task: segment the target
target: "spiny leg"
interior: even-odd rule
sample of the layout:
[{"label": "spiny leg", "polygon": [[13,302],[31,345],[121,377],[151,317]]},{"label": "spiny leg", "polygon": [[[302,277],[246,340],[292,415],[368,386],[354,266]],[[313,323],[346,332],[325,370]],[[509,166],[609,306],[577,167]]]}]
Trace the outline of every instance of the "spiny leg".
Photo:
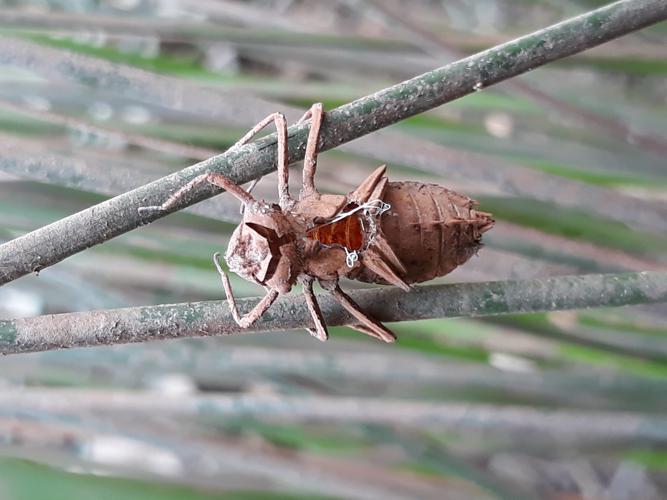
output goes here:
[{"label": "spiny leg", "polygon": [[250,195],[254,189],[261,179],[261,177],[254,179],[250,184],[246,190]]},{"label": "spiny leg", "polygon": [[[276,124],[278,139],[279,197],[281,206],[291,204],[292,200],[289,194],[288,185],[287,127],[285,117],[280,113],[273,113],[262,120],[233,145],[231,149],[245,145],[261,130],[273,122]],[[162,205],[142,207],[138,209],[140,214],[156,211],[164,211],[172,208],[187,194],[207,182],[224,188],[245,204],[254,201],[250,193],[254,187],[261,178],[254,180],[247,192],[221,173],[207,173],[197,177],[178,190],[165,201]]]},{"label": "spiny leg", "polygon": [[[263,177],[259,177],[255,179],[254,178],[246,190],[247,194],[251,194],[254,189],[259,182]],[[240,207],[240,214],[243,215],[245,210],[245,204],[241,204]]]},{"label": "spiny leg", "polygon": [[317,165],[318,143],[321,125],[323,118],[323,107],[322,103],[315,103],[299,122],[309,116],[311,120],[311,125],[307,142],[304,160],[303,177],[303,186],[300,198],[302,199],[312,193],[318,193],[314,183],[314,177]]},{"label": "spiny leg", "polygon": [[389,343],[396,341],[396,336],[381,323],[375,319],[363,312],[357,303],[342,290],[337,280],[335,281],[320,281],[321,285],[334,296],[346,310],[362,324],[363,329],[358,329],[362,332]]},{"label": "spiny leg", "polygon": [[[363,265],[389,283],[399,287],[405,291],[410,291],[411,287],[404,280],[394,269],[388,261],[388,257],[380,251],[380,247],[377,245],[382,245],[384,238],[382,235],[378,234],[371,244],[362,255],[361,261]],[[395,255],[387,243],[386,248]],[[401,264],[400,260],[396,261]]]},{"label": "spiny leg", "polygon": [[[279,176],[278,181],[279,201],[281,208],[288,208],[293,201],[289,193],[288,182],[288,155],[287,132],[287,125],[285,117],[282,113],[276,112],[266,117],[256,125],[232,146],[232,149],[242,146],[249,142],[258,133],[274,121],[277,131],[278,140],[277,144],[278,154],[277,167]],[[254,181],[249,190],[252,190],[261,177]]]},{"label": "spiny leg", "polygon": [[295,124],[299,125],[310,119],[312,116],[312,107],[315,105],[311,105],[311,109],[310,107]]},{"label": "spiny leg", "polygon": [[378,338],[375,332],[371,329],[367,327],[362,324],[355,324],[351,325],[346,325],[347,327],[357,331],[364,334],[371,336],[375,338]]},{"label": "spiny leg", "polygon": [[140,214],[158,211],[166,211],[171,209],[179,203],[183,198],[203,184],[209,183],[222,188],[237,198],[244,204],[255,202],[254,198],[246,191],[235,183],[225,175],[218,173],[212,172],[210,173],[202,174],[198,176],[179,189],[166,200],[162,205],[141,207],[138,210]]},{"label": "spiny leg", "polygon": [[219,254],[217,251],[213,256],[213,261],[220,275],[232,315],[236,323],[242,328],[247,328],[260,318],[273,303],[278,296],[278,292],[272,289],[268,291],[266,295],[256,305],[252,310],[243,316],[239,315],[235,300],[227,274],[224,271],[219,261]]},{"label": "spiny leg", "polygon": [[310,277],[304,277],[302,281],[304,288],[304,294],[308,308],[314,321],[315,329],[307,328],[307,329],[311,335],[322,341],[326,341],[328,338],[328,331],[320,308],[313,290],[313,279]]}]

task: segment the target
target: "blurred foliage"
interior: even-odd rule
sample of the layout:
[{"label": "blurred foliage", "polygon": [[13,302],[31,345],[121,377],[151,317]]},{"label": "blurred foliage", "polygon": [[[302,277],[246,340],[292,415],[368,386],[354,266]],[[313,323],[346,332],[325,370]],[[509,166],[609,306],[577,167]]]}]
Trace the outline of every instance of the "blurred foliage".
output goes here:
[{"label": "blurred foliage", "polygon": [[[566,427],[550,435],[535,435],[516,421],[499,430],[427,430],[409,426],[373,426],[360,422],[329,424],[264,419],[261,410],[249,420],[179,419],[147,414],[140,418],[111,411],[114,391],[130,390],[176,398],[194,393],[245,393],[279,398],[284,395],[381,398],[543,408],[629,413],[639,419],[664,415],[667,380],[667,309],[663,306],[512,316],[487,320],[425,321],[393,325],[401,340],[394,346],[381,346],[345,328],[332,328],[332,341],[322,346],[303,333],[183,341],[8,357],[0,360],[0,385],[32,391],[63,386],[109,393],[109,412],[51,413],[32,408],[0,409],[0,440],[6,457],[0,461],[0,496],[9,500],[40,498],[224,499],[337,497],[436,498],[444,490],[453,498],[661,498],[667,491],[666,442],[571,440]],[[623,197],[617,213],[640,219],[634,200],[663,214],[667,200],[667,176],[660,143],[667,128],[666,27],[664,23],[520,77],[560,105],[502,84],[391,127],[394,137],[418,139],[399,155],[377,139],[392,178],[437,181],[478,198],[499,220],[479,256],[444,280],[470,281],[606,271],[660,269],[667,263],[667,238],[663,233],[577,208],[570,192],[554,193],[563,203],[544,200],[554,179],[566,179],[583,189],[603,188]],[[238,92],[267,99],[254,115],[322,100],[328,109],[472,52],[608,2],[604,1],[387,1],[391,7],[444,41],[438,56],[408,29],[386,18],[368,2],[68,0],[24,1],[0,1],[0,35],[19,37],[37,45],[80,54],[99,62],[139,68],[223,93]],[[141,146],[138,135],[224,150],[259,118],[236,109],[233,123],[137,99],[103,82],[69,83],[36,65],[0,67],[0,237],[7,240],[193,162],[194,158]],[[216,298],[223,294],[209,255],[226,246],[236,212],[205,204],[207,213],[180,214],[115,239],[0,289],[0,314],[5,317]],[[317,180],[324,191],[344,192],[364,178],[377,163],[377,154],[345,151],[322,154]],[[514,166],[541,173],[519,194],[504,182]],[[442,170],[420,167],[427,145],[446,147]],[[260,196],[275,199],[275,176],[267,176],[256,189]],[[242,295],[257,295],[259,289],[236,277],[231,285]],[[601,122],[628,128],[628,137],[612,136]],[[18,159],[34,159],[36,168],[20,171]],[[170,93],[169,82],[156,80],[155,93]],[[133,442],[127,449],[102,435]],[[91,167],[77,172],[77,161]]]},{"label": "blurred foliage", "polygon": [[84,472],[65,472],[59,469],[22,460],[2,459],[0,463],[0,474],[3,478],[3,493],[8,499],[25,500],[40,498],[48,498],[52,500],[85,500],[93,498],[101,500],[111,500],[119,498],[138,500],[257,500],[261,499],[274,500],[298,500],[302,498],[316,498],[311,495],[305,496],[301,495],[272,493],[264,491],[246,491],[219,493],[201,491],[176,485],[144,481],[110,478]]}]

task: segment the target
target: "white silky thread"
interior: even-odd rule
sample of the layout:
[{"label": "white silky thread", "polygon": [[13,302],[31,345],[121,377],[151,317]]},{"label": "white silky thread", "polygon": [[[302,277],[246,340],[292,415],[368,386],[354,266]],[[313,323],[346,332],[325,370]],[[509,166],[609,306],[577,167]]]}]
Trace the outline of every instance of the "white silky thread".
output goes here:
[{"label": "white silky thread", "polygon": [[372,215],[377,216],[381,215],[390,209],[391,209],[391,205],[386,203],[379,199],[377,199],[365,203],[353,209],[346,212],[341,212],[329,223],[333,223],[343,219],[359,211],[363,210],[365,215]]},{"label": "white silky thread", "polygon": [[[379,199],[377,199],[365,203],[349,211],[338,214],[330,223],[333,223],[343,219],[359,211],[363,210],[364,216],[379,216],[391,209],[391,205]],[[357,250],[351,251],[347,247],[343,247],[346,253],[346,263],[349,268],[353,268],[355,264],[359,259]],[[371,222],[372,229],[375,229],[374,222]]]},{"label": "white silky thread", "polygon": [[350,252],[345,246],[344,249],[346,253],[346,263],[348,267],[352,268],[358,260],[358,254],[356,250]]}]

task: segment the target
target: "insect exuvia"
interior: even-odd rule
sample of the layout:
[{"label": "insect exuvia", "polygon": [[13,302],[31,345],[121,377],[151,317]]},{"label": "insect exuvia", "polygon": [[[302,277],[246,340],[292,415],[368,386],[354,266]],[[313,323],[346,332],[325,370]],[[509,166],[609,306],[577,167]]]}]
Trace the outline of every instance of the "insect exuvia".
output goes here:
[{"label": "insect exuvia", "polygon": [[392,284],[409,291],[411,285],[445,275],[468,260],[480,247],[481,235],[493,227],[491,214],[476,210],[474,200],[438,185],[415,182],[389,182],[385,174],[386,166],[379,167],[351,193],[344,195],[319,193],[314,183],[317,160],[319,132],[323,118],[323,105],[317,102],[298,122],[311,121],[303,168],[303,185],[298,200],[291,197],[288,187],[287,125],[283,115],[275,112],[258,124],[236,143],[235,147],[247,143],[263,128],[274,122],[278,132],[278,205],[258,200],[223,174],[210,173],[199,176],[177,191],[161,206],[140,208],[140,212],[169,209],[183,196],[203,183],[210,183],[225,189],[243,203],[243,220],[232,234],[225,257],[229,269],[246,279],[263,286],[268,292],[251,311],[242,316],[238,312],[229,281],[215,254],[214,262],[220,274],[234,320],[243,328],[250,326],[267,310],[280,294],[287,294],[296,282],[302,283],[305,300],[314,322],[309,332],[321,341],[328,338],[327,328],[313,289],[315,279],[359,322],[353,328],[387,342],[397,339],[383,324],[366,314],[340,287],[339,278],[344,277],[369,283]]}]

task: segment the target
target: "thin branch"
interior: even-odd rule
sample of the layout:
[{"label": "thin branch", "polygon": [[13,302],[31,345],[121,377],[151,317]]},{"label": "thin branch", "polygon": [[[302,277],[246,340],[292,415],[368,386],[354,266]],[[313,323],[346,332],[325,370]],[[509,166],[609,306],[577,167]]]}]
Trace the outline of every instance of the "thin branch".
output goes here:
[{"label": "thin branch", "polygon": [[[418,498],[440,498],[445,487],[449,498],[469,498],[470,487],[456,478],[425,477],[406,471],[397,470],[390,455],[389,460],[368,460],[368,456],[334,455],[303,449],[293,450],[284,445],[274,444],[251,426],[239,437],[216,427],[215,439],[211,439],[210,422],[205,416],[198,427],[184,426],[177,420],[165,418],[157,412],[128,423],[121,412],[83,415],[64,411],[35,413],[26,407],[17,411],[11,409],[0,411],[0,436],[12,444],[12,454],[42,462],[47,458],[62,468],[63,463],[81,463],[89,469],[92,456],[79,452],[98,443],[115,448],[115,439],[134,444],[133,448],[122,447],[114,457],[125,459],[106,461],[102,455],[96,465],[103,470],[127,475],[128,469],[160,475],[162,481],[193,485],[198,489],[229,491],[230,485],[246,485],[252,489],[272,484],[281,489],[287,488],[292,492],[306,492],[302,496],[308,497],[403,500]],[[165,455],[169,458],[167,471],[161,466]],[[55,391],[49,394],[41,393],[47,397],[59,397]],[[159,460],[150,460],[157,451]]]},{"label": "thin branch", "polygon": [[[588,110],[545,92],[529,82],[524,80],[516,79],[506,84],[506,88],[517,95],[524,96],[540,105],[545,105],[562,115],[575,117],[582,123],[596,128],[600,131],[617,139],[661,155],[667,154],[667,142],[659,136],[640,133],[633,130],[628,126],[614,118],[602,115],[594,111]],[[426,52],[437,58],[441,57],[445,51],[455,57],[461,57],[465,54],[446,39],[432,31],[421,26],[402,13],[398,12],[386,3],[375,0],[365,0],[372,8],[386,18],[402,27],[409,41],[416,41]]]},{"label": "thin branch", "polygon": [[[105,152],[103,157],[86,150],[79,150],[74,158],[64,154],[60,154],[43,141],[8,135],[0,132],[0,141],[3,147],[0,153],[0,171],[26,179],[112,196],[149,182],[155,178],[156,172],[164,171],[157,162],[143,161],[137,164],[137,160],[126,157],[113,160],[113,175],[109,175],[109,152]],[[238,204],[235,200],[228,197],[216,197],[188,208],[187,212],[231,222],[237,224],[240,219]],[[649,266],[640,266],[633,269],[649,269]]]},{"label": "thin branch", "polygon": [[559,255],[555,262],[561,262],[571,266],[575,266],[588,272],[610,272],[644,270],[655,271],[664,270],[665,264],[642,256],[632,255],[622,251],[604,247],[585,241],[579,241],[503,221],[498,221],[495,230],[485,235],[485,244],[491,247],[521,254],[528,257],[535,257],[547,260],[555,260],[549,255]]},{"label": "thin branch", "polygon": [[[660,395],[667,393],[667,379],[645,378],[609,371],[601,379],[599,371],[578,369],[574,371],[536,370],[527,377],[525,373],[500,370],[486,364],[466,362],[427,356],[402,349],[379,352],[353,347],[323,350],[236,346],[228,344],[222,349],[207,349],[200,341],[133,344],[107,349],[74,349],[5,357],[2,361],[3,373],[6,379],[22,379],[29,373],[35,384],[57,377],[64,384],[96,385],[102,380],[116,387],[134,387],[158,373],[178,372],[189,376],[198,384],[214,381],[244,386],[257,380],[261,382],[311,379],[324,383],[335,381],[340,384],[336,392],[341,395],[360,395],[359,380],[385,383],[392,387],[390,394],[409,394],[417,387],[437,386],[441,390],[470,390],[478,397],[478,390],[488,390],[490,394],[519,395],[526,401],[575,405],[579,408],[632,408],[647,411],[667,410],[667,403]],[[505,343],[514,333],[510,330],[501,330]],[[545,350],[540,353],[543,359],[554,360]],[[389,391],[381,390],[377,395],[387,396]],[[531,359],[525,351],[518,354]],[[506,345],[502,350],[511,351]],[[575,386],[580,392],[573,393]]]},{"label": "thin branch", "polygon": [[[165,41],[176,42],[208,42],[219,41],[237,44],[277,44],[287,47],[297,44],[306,44],[314,47],[331,48],[346,48],[360,46],[370,46],[381,50],[400,48],[407,48],[402,44],[386,39],[336,35],[318,32],[295,32],[293,28],[294,22],[281,22],[280,16],[266,15],[266,9],[255,8],[258,14],[253,14],[254,25],[269,19],[273,25],[266,28],[249,29],[229,24],[231,11],[225,6],[218,6],[218,12],[224,12],[224,23],[217,20],[196,21],[183,19],[167,19],[94,14],[62,13],[54,10],[38,12],[14,9],[0,9],[0,25],[21,32],[53,33],[70,35],[76,32],[84,32],[89,33],[94,30],[102,32],[107,36],[153,36]],[[200,0],[189,8],[201,11]]]},{"label": "thin branch", "polygon": [[[379,57],[388,54],[405,57],[405,62],[423,57],[423,52],[419,47],[422,42],[414,37],[403,40],[375,35],[371,36],[351,34],[334,26],[328,26],[326,32],[322,32],[319,28],[274,11],[268,16],[266,9],[246,4],[216,0],[181,0],[182,7],[206,17],[205,21],[179,19],[173,20],[99,14],[62,13],[54,10],[32,11],[13,9],[0,9],[0,25],[15,32],[72,34],[78,32],[89,33],[93,31],[103,32],[109,39],[136,35],[160,37],[162,41],[188,42],[221,41],[246,49],[275,47],[281,50],[307,46],[315,57],[329,51],[344,50],[367,54],[368,58]],[[635,40],[619,47],[602,47],[580,57],[608,60],[612,61],[620,58],[661,59],[664,53],[659,45],[660,41],[651,43]],[[449,49],[469,53],[481,47],[503,43],[503,33],[467,33],[448,31],[446,43]],[[427,31],[420,27],[419,38],[426,37]],[[382,7],[387,15],[389,9],[376,3],[377,10]],[[358,1],[348,1],[350,5],[357,8]]]},{"label": "thin branch", "polygon": [[[621,193],[615,190],[555,176],[494,158],[490,159],[482,154],[452,150],[425,140],[390,131],[382,131],[341,147],[341,149],[391,165],[401,164],[432,173],[467,186],[467,191],[474,193],[490,190],[508,195],[527,197],[554,203],[560,206],[577,208],[648,231],[667,232],[667,205]],[[53,150],[43,147],[40,141],[6,136],[1,138],[4,146],[0,153],[0,169],[28,179],[47,180],[52,184],[59,184],[114,196],[151,181],[155,177],[131,167],[133,174],[125,175],[123,171],[128,166],[115,162],[113,179],[108,179],[108,160],[100,162],[87,161],[82,151],[75,160],[68,156],[57,156]],[[206,149],[96,126],[88,127],[86,122],[55,114],[52,123],[59,123],[101,134],[108,130],[108,139],[115,135],[128,143],[187,157],[204,159],[219,153]],[[189,208],[190,212],[222,218],[238,224],[239,214],[236,200],[231,198],[216,198],[213,203],[227,207],[225,211],[214,209],[208,212],[199,204]],[[649,269],[645,264],[631,269]],[[103,189],[112,182],[114,189]],[[39,110],[34,116],[43,116]],[[420,151],[416,157],[413,151]]]},{"label": "thin branch", "polygon": [[111,140],[120,141],[127,144],[134,145],[150,150],[194,159],[203,160],[220,153],[220,151],[166,140],[135,133],[129,133],[121,130],[98,125],[85,120],[49,111],[35,110],[24,106],[20,106],[6,100],[0,99],[0,110],[5,110],[27,116],[45,122],[65,127],[71,130],[88,132]]},{"label": "thin branch", "polygon": [[[616,192],[587,186],[581,191],[574,186],[575,182],[557,179],[555,185],[539,177],[543,175],[525,168],[524,174],[510,166],[504,165],[498,170],[499,164],[462,169],[455,167],[446,154],[430,147],[430,143],[423,141],[424,146],[400,150],[404,137],[397,134],[379,132],[372,138],[383,140],[388,134],[392,136],[385,150],[377,155],[368,148],[368,154],[372,156],[392,155],[395,151],[397,159],[408,157],[406,151],[421,151],[425,157],[414,157],[414,166],[429,171],[442,173],[447,179],[458,179],[471,190],[480,189],[480,182],[497,181],[498,188],[513,195],[528,194],[532,187],[539,200],[543,200],[584,202],[599,207],[599,213],[614,218],[615,214],[628,221],[633,218],[639,227],[643,221],[656,230],[667,229],[667,210],[652,210],[645,201],[620,195]],[[484,273],[480,279],[496,279],[516,272],[512,263],[502,263],[489,254],[499,250],[523,255],[526,260],[514,262],[524,271],[513,278],[527,278],[525,271],[530,270],[533,276],[541,275],[572,274],[576,272],[608,272],[664,269],[664,265],[656,261],[656,256],[639,256],[499,221],[496,230],[484,236],[488,247],[474,269],[475,273]],[[0,134],[0,142],[4,145],[0,155],[0,170],[20,177],[112,196],[151,181],[159,170],[139,168],[127,159],[114,160],[114,176],[108,176],[108,158],[101,159],[79,151],[76,158],[57,153],[42,141]],[[238,224],[240,217],[237,201],[231,197],[218,196],[186,208],[187,212]],[[557,265],[563,261],[548,263],[550,252],[566,259],[567,265]],[[365,149],[364,140],[354,143],[355,147]],[[537,251],[537,255],[531,255],[525,244]],[[471,269],[463,267],[458,272],[467,273]],[[114,278],[129,279],[124,276],[114,273]],[[557,194],[568,193],[567,197]],[[511,258],[505,253],[504,259]]]},{"label": "thin branch", "polygon": [[536,434],[544,439],[558,439],[562,445],[563,441],[634,440],[666,443],[667,439],[667,418],[650,414],[577,410],[547,410],[528,407],[390,399],[339,397],[268,395],[224,395],[167,397],[139,392],[103,391],[72,389],[22,389],[18,390],[5,390],[0,393],[0,407],[8,409],[5,413],[11,415],[21,411],[44,412],[56,414],[98,414],[143,417],[155,414],[172,417],[185,417],[190,420],[197,417],[238,418],[257,418],[273,420],[343,422],[366,422],[458,431],[470,430]]},{"label": "thin branch", "polygon": [[[404,293],[394,288],[355,291],[352,295],[363,309],[382,321],[402,321],[433,318],[472,317],[502,314],[665,302],[667,298],[667,272],[632,273],[572,276],[522,281],[503,281],[418,287],[414,292]],[[106,345],[200,336],[227,335],[261,331],[281,331],[312,326],[312,319],[301,297],[294,295],[279,300],[249,329],[241,329],[232,318],[226,301],[212,301],[61,314],[0,321],[0,353],[5,354],[85,346]],[[320,295],[320,304],[328,325],[344,325],[356,322],[330,295]],[[257,303],[256,298],[240,301],[240,310],[247,311]]]},{"label": "thin branch", "polygon": [[[576,272],[609,272],[647,270],[662,270],[665,266],[649,258],[635,256],[619,251],[499,221],[495,231],[484,236],[488,247],[475,269],[475,273],[484,273],[481,279],[496,279],[516,272],[512,264],[503,263],[489,253],[500,251],[519,254],[532,261],[524,260],[518,265],[525,271],[529,269],[533,276],[541,275],[572,274]],[[108,176],[108,159],[101,161],[80,151],[76,159],[56,153],[41,141],[0,134],[3,149],[0,153],[0,170],[20,177],[112,196],[151,181],[155,177],[146,169],[138,168],[126,159],[114,160],[114,176]],[[500,189],[506,188],[509,193],[519,195],[522,186],[527,190],[534,186],[546,186],[538,192],[549,193],[548,184],[530,175],[521,182],[518,173],[515,181],[511,166],[503,165],[501,172],[481,164],[478,173],[473,167],[461,171],[449,165],[447,157],[430,148],[430,143],[423,141],[425,147],[413,148],[424,153],[425,157],[414,158],[414,166],[426,166],[424,170],[441,172],[447,179],[460,179],[466,186],[479,188],[479,182],[485,181],[481,173],[487,173],[487,180],[498,180]],[[567,200],[580,200],[598,204],[602,212],[609,209],[606,215],[613,215],[615,211],[628,217],[641,214],[643,218],[655,220],[659,213],[635,205],[633,198],[620,201],[614,196],[604,196],[600,193],[587,191]],[[231,197],[218,196],[186,208],[187,212],[238,224],[240,217],[237,201]],[[403,136],[381,132],[374,135],[374,139],[382,139],[388,135],[393,136],[384,153],[395,151],[399,158],[406,157],[407,147],[400,152]],[[134,274],[113,272],[114,279],[119,281],[136,278]],[[553,259],[550,252],[560,255],[556,261],[565,265],[539,263]],[[365,148],[363,140],[355,142],[354,146]],[[438,165],[439,169],[429,169],[430,162]],[[661,219],[663,224],[667,223],[667,212]],[[517,278],[530,278],[523,272]],[[461,268],[458,272],[468,272],[469,268]],[[557,194],[557,188],[552,187],[552,195]],[[502,259],[511,258],[506,253]],[[369,149],[368,154],[376,155]],[[19,227],[31,227],[26,224]],[[537,254],[531,253],[531,247]]]},{"label": "thin branch", "polygon": [[[320,150],[327,150],[404,119],[558,59],[571,55],[667,18],[667,4],[662,0],[622,0],[432,71],[335,109],[328,113],[323,125]],[[275,169],[276,136],[272,135],[242,148],[232,150],[61,220],[0,246],[0,285],[32,272],[38,271],[80,251],[105,241],[165,215],[159,212],[146,218],[139,215],[138,208],[142,206],[159,205],[174,191],[202,173],[216,171],[225,173],[240,185]],[[305,124],[289,128],[290,162],[302,159],[309,126]],[[206,186],[173,208],[178,210],[221,192]],[[128,81],[110,73],[106,78],[111,78],[119,89],[128,87]],[[5,58],[0,50],[0,62],[11,63],[12,56]],[[87,75],[75,75],[85,83]],[[199,109],[207,107],[208,103],[200,103]],[[211,92],[218,101],[221,96]],[[54,67],[53,71],[64,71]]]},{"label": "thin branch", "polygon": [[[249,119],[255,123],[266,115],[267,106],[275,107],[274,103],[233,90],[222,90],[201,85],[197,86],[186,79],[158,74],[134,67],[112,63],[106,60],[37,44],[23,40],[0,36],[0,64],[19,67],[33,72],[50,82],[60,82],[94,88],[100,91],[117,94],[128,100],[136,100],[146,104],[180,112],[202,119],[222,121],[229,126],[246,127]],[[302,111],[293,107],[283,106],[293,112],[295,118],[301,115]]]}]

